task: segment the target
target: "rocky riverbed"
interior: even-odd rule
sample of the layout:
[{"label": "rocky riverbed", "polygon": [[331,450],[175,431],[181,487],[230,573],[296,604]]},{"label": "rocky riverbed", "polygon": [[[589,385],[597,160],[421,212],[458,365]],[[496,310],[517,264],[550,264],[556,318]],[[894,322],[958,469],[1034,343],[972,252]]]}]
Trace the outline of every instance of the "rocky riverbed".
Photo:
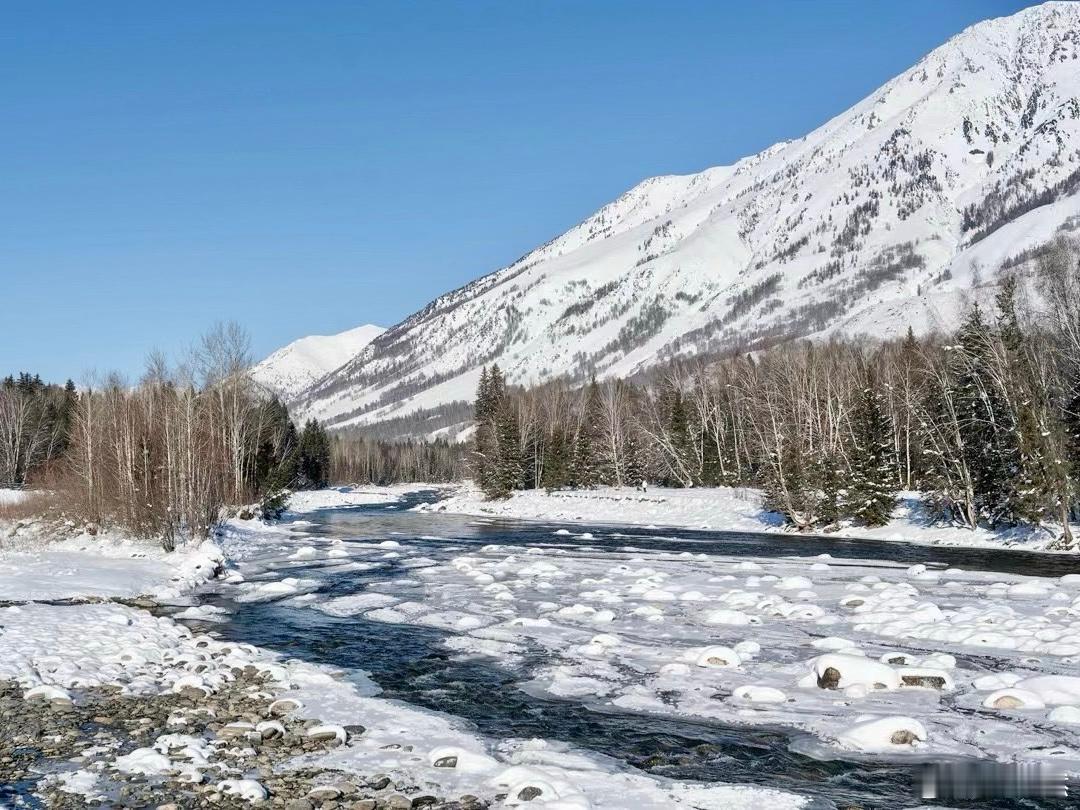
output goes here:
[{"label": "rocky riverbed", "polygon": [[30,804],[32,794],[49,808],[73,808],[109,806],[174,808],[247,807],[253,802],[297,810],[312,808],[363,810],[407,810],[414,808],[477,810],[488,805],[472,795],[451,800],[428,793],[419,785],[396,782],[385,774],[357,775],[304,766],[304,759],[341,745],[347,746],[366,732],[362,726],[339,727],[296,717],[297,701],[275,698],[259,671],[239,669],[229,686],[209,695],[198,689],[140,697],[121,694],[120,687],[106,686],[80,690],[67,696],[44,694],[30,696],[15,681],[0,681],[0,783],[15,793],[6,798]]}]

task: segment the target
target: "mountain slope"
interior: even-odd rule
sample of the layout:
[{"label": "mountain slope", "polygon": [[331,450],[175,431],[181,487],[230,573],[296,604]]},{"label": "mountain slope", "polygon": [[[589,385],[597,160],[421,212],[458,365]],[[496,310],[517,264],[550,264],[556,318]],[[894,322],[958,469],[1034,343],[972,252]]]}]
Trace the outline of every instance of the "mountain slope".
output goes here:
[{"label": "mountain slope", "polygon": [[833,332],[889,334],[912,324],[921,331],[950,322],[971,282],[989,281],[1003,259],[1050,238],[1080,213],[1080,5],[1051,3],[970,27],[856,105],[799,140],[781,143],[728,167],[646,180],[572,229],[512,264],[438,299],[372,341],[359,355],[295,396],[292,407],[336,427],[376,422],[471,397],[481,365],[497,361],[513,383],[537,382],[558,375],[627,374],[667,357],[762,345],[779,340]]},{"label": "mountain slope", "polygon": [[334,335],[326,336],[318,335],[301,338],[276,351],[252,368],[250,374],[255,381],[287,401],[318,380],[351,360],[386,329],[372,325],[364,325]]}]

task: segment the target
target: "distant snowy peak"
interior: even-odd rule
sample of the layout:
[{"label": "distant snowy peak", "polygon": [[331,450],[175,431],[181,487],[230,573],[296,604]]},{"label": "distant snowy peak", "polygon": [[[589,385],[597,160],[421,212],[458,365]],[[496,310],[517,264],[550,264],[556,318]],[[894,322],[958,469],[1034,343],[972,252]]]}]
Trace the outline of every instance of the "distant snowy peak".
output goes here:
[{"label": "distant snowy peak", "polygon": [[315,335],[301,338],[276,351],[251,369],[250,373],[253,379],[286,401],[291,400],[301,391],[329,373],[351,360],[376,338],[386,330],[382,327],[368,324],[333,335]]},{"label": "distant snowy peak", "polygon": [[440,297],[379,337],[352,360],[296,395],[295,409],[337,427],[407,419],[439,428],[439,410],[472,396],[481,366],[498,361],[512,383],[533,383],[564,375],[578,379],[631,374],[665,359],[760,346],[800,337],[869,332],[880,336],[950,325],[971,284],[988,283],[1005,260],[1022,267],[1022,252],[1066,230],[1080,230],[1080,3],[1056,2],[971,26],[864,99],[801,139],[783,142],[737,162],[690,175],[648,178],[571,229],[496,272]]}]

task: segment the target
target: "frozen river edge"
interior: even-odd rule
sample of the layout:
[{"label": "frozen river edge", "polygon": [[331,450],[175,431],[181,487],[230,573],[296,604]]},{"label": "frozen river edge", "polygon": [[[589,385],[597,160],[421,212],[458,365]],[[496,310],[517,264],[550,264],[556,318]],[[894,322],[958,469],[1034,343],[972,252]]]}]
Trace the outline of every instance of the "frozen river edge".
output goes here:
[{"label": "frozen river edge", "polygon": [[[654,553],[626,546],[621,571],[576,558],[564,529],[552,534],[550,546],[465,548],[442,564],[395,540],[355,543],[310,534],[304,512],[391,503],[416,491],[416,487],[306,493],[297,499],[292,522],[270,527],[254,521],[231,521],[222,548],[210,543],[164,559],[150,549],[102,537],[118,566],[104,566],[85,536],[36,548],[26,541],[0,557],[2,594],[44,593],[29,599],[149,597],[195,627],[212,627],[222,610],[202,601],[198,585],[228,592],[238,601],[270,602],[387,623],[453,629],[454,653],[511,662],[523,643],[559,648],[560,663],[537,671],[529,690],[571,701],[600,701],[644,716],[702,718],[747,725],[786,724],[831,742],[814,756],[840,745],[847,757],[987,754],[970,747],[987,726],[964,729],[922,716],[941,692],[973,692],[996,719],[989,727],[995,757],[1042,745],[1067,771],[1075,767],[1076,679],[1066,674],[1080,652],[1070,628],[1074,607],[1063,598],[1080,585],[1080,577],[1018,577],[967,583],[977,597],[1049,608],[1004,634],[988,635],[983,646],[1025,654],[1017,639],[1039,645],[1026,651],[1048,657],[1047,671],[972,673],[968,662],[933,647],[957,644],[957,635],[924,635],[905,656],[876,655],[866,640],[814,633],[812,660],[771,662],[763,652],[774,620],[803,627],[835,625],[812,591],[834,588],[827,599],[858,615],[876,638],[911,639],[912,631],[945,623],[917,598],[969,574],[917,565],[858,577],[836,575],[839,560],[788,563],[718,562],[691,551]],[[63,724],[102,716],[96,708],[120,697],[160,722],[140,724],[122,708],[117,733],[70,738],[54,750],[69,760],[36,786],[66,797],[76,806],[113,801],[124,788],[148,797],[167,786],[177,806],[291,801],[356,807],[483,806],[622,807],[627,794],[643,807],[796,807],[806,798],[765,788],[659,780],[553,742],[480,738],[466,722],[376,697],[370,684],[329,667],[294,660],[242,643],[229,643],[129,604],[43,604],[39,601],[0,608],[0,678],[8,704],[21,692],[34,729],[46,727],[64,739]],[[426,595],[422,603],[395,592],[394,580],[359,595],[318,600],[302,571],[377,568],[384,559],[413,572]],[[777,708],[793,688],[864,709],[863,715],[806,703],[814,717],[794,721]],[[657,632],[673,620],[682,635],[679,646],[642,644],[630,622]],[[6,779],[25,798],[40,761]],[[1050,740],[1031,736],[1035,715],[1058,729]],[[709,576],[672,585],[671,573],[707,569]],[[560,568],[570,566],[576,593],[562,592]],[[731,642],[691,644],[694,631]],[[573,545],[587,552],[594,537],[579,531]],[[655,702],[655,694],[682,691],[678,703]],[[941,748],[943,734],[957,733],[958,746]],[[284,762],[302,768],[281,780]],[[651,675],[621,680],[623,669]],[[22,748],[11,734],[0,745]],[[747,600],[767,589],[777,596]],[[103,593],[91,592],[95,575]]]},{"label": "frozen river edge", "polygon": [[[370,808],[508,806],[603,807],[629,796],[642,807],[799,807],[804,798],[762,788],[685,784],[628,772],[562,745],[533,740],[494,742],[478,738],[463,722],[377,698],[331,668],[298,662],[248,645],[224,642],[142,609],[150,603],[185,605],[186,618],[212,618],[212,610],[198,605],[197,588],[222,574],[226,561],[213,543],[163,558],[154,548],[121,538],[74,535],[60,542],[38,542],[32,526],[11,533],[0,559],[0,647],[0,681],[8,703],[21,694],[20,722],[6,724],[0,747],[20,754],[5,760],[0,806],[31,806],[38,790],[60,806],[100,806],[119,802],[137,805],[154,796],[178,806],[223,806],[267,802],[274,805]],[[406,492],[400,488],[342,497],[326,493],[297,499],[296,511],[390,501]],[[295,529],[235,521],[225,529],[232,543],[294,542]],[[294,755],[301,770],[283,781],[276,767]],[[55,745],[36,748],[27,745],[44,729],[57,738]],[[86,722],[112,719],[89,734]],[[127,709],[108,708],[119,699]]]}]

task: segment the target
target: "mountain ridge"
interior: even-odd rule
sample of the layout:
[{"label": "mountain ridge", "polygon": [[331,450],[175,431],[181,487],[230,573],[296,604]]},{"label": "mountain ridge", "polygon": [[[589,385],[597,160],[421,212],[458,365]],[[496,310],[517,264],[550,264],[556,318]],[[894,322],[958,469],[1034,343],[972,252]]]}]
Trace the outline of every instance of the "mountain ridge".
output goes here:
[{"label": "mountain ridge", "polygon": [[287,401],[324,376],[345,364],[353,358],[374,339],[385,331],[383,327],[366,324],[332,335],[313,335],[300,338],[277,350],[251,368],[250,375],[253,380]]},{"label": "mountain ridge", "polygon": [[535,383],[551,377],[630,374],[668,358],[763,345],[782,340],[840,333],[890,335],[912,324],[918,332],[949,324],[972,282],[984,281],[1004,259],[1046,239],[1080,213],[1075,192],[1080,189],[1080,7],[1056,1],[970,26],[859,102],[799,139],[784,141],[736,162],[690,174],[647,178],[573,227],[504,267],[440,297],[371,341],[356,356],[295,394],[289,402],[300,412],[338,428],[377,422],[471,397],[481,365],[497,360],[513,383]]}]

